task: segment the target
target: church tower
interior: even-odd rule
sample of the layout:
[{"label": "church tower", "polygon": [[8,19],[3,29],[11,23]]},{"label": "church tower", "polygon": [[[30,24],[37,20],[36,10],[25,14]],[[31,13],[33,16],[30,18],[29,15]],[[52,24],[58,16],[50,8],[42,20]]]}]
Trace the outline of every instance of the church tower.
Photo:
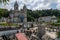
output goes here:
[{"label": "church tower", "polygon": [[14,4],[14,10],[11,11],[13,12],[9,15],[13,15],[11,16],[10,16],[13,23],[27,23],[27,10],[26,5],[24,5],[22,11],[18,9],[19,7],[18,2],[17,4],[17,0]]},{"label": "church tower", "polygon": [[17,11],[19,6],[18,5],[17,0],[14,5],[14,10]]},{"label": "church tower", "polygon": [[24,3],[23,10],[25,17],[24,22],[27,22],[27,8],[25,4]]}]

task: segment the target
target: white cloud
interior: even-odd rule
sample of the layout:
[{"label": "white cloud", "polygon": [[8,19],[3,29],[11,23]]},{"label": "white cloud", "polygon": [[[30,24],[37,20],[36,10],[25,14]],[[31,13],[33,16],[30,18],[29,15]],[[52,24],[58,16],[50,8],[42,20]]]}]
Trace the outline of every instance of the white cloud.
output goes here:
[{"label": "white cloud", "polygon": [[60,4],[57,4],[57,9],[60,9]]},{"label": "white cloud", "polygon": [[[17,0],[18,4],[19,4],[19,8],[20,10],[23,6],[23,4],[26,4],[29,10],[30,9],[35,10],[39,9],[37,10],[44,9],[49,9],[53,6],[49,6],[53,4],[51,3],[57,3],[57,8],[59,8],[60,6],[59,7],[60,3],[59,5],[60,0]],[[9,4],[4,7],[8,9],[13,8],[14,4],[14,3],[16,0],[11,0],[13,1],[9,0],[11,1],[7,3]],[[0,7],[2,7],[1,5]]]},{"label": "white cloud", "polygon": [[57,7],[56,5],[57,9],[59,9],[60,11],[60,0],[57,1]]},{"label": "white cloud", "polygon": [[60,3],[60,0],[58,0],[57,3]]},{"label": "white cloud", "polygon": [[22,0],[23,3],[30,3],[35,0]]},{"label": "white cloud", "polygon": [[48,3],[46,2],[51,3],[56,3],[58,1],[56,0],[44,0],[44,2],[45,2]]},{"label": "white cloud", "polygon": [[41,4],[33,8],[33,10],[38,9],[38,10],[43,9],[50,9],[49,5],[51,4],[49,3],[45,4],[45,6],[42,2]]}]

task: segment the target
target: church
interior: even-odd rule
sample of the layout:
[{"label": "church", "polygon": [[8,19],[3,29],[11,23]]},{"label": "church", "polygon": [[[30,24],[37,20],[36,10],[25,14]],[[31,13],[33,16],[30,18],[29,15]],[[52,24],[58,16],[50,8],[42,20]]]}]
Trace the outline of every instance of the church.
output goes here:
[{"label": "church", "polygon": [[23,9],[19,10],[19,6],[17,2],[17,0],[14,4],[14,10],[10,10],[9,17],[9,22],[14,23],[20,23],[27,22],[27,9],[25,5],[24,4]]}]

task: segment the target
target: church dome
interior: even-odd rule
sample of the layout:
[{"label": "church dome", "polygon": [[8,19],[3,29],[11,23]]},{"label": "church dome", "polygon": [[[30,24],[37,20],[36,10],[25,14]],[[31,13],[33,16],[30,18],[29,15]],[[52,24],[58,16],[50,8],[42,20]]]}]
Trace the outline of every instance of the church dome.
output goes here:
[{"label": "church dome", "polygon": [[17,0],[14,5],[14,6],[18,6]]},{"label": "church dome", "polygon": [[27,9],[26,5],[24,3],[23,9]]},{"label": "church dome", "polygon": [[18,6],[19,6],[17,2],[17,0],[14,5],[14,10],[18,10]]}]

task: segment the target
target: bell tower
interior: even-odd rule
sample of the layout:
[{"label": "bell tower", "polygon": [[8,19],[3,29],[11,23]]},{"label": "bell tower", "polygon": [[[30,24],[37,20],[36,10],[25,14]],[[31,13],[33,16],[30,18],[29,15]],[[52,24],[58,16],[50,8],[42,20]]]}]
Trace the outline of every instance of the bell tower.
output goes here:
[{"label": "bell tower", "polygon": [[27,8],[25,4],[24,3],[23,9],[24,15],[25,17],[24,22],[27,22]]},{"label": "bell tower", "polygon": [[16,1],[14,5],[14,10],[18,10],[18,6],[19,8],[17,1]]}]

